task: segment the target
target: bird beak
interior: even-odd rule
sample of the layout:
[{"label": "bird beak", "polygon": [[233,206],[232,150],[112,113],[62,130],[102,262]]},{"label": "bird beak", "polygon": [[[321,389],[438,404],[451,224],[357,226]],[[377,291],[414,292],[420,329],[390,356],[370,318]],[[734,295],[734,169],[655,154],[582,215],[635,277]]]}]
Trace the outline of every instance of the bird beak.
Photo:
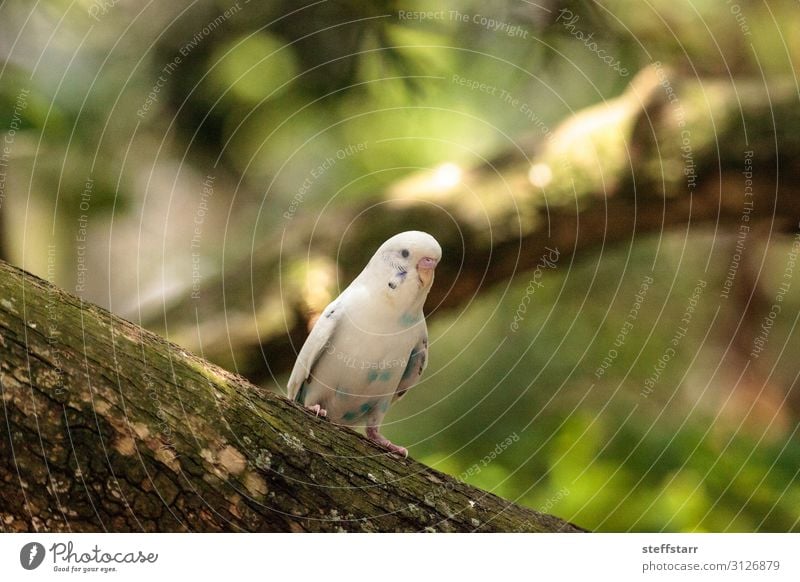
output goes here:
[{"label": "bird beak", "polygon": [[424,257],[418,262],[417,267],[418,270],[432,270],[436,267],[438,262],[436,259],[429,257]]},{"label": "bird beak", "polygon": [[435,268],[438,262],[436,259],[429,257],[423,257],[417,264],[417,270],[421,284],[426,287],[432,284]]}]

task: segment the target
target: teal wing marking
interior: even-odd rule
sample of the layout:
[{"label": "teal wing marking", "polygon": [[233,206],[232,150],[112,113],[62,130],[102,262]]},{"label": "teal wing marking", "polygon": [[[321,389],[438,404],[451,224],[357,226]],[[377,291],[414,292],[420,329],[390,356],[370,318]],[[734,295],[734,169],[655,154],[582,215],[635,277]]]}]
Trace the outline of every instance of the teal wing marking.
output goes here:
[{"label": "teal wing marking", "polygon": [[428,342],[426,333],[412,350],[400,381],[394,395],[393,402],[400,398],[412,387],[418,382],[427,364]]}]

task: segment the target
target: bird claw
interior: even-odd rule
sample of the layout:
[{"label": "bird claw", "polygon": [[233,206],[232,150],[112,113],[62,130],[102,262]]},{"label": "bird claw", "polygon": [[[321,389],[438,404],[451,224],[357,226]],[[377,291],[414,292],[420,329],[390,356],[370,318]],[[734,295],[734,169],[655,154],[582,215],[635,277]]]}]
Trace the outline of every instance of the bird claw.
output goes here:
[{"label": "bird claw", "polygon": [[367,427],[366,434],[367,438],[382,447],[393,453],[400,455],[406,459],[408,456],[408,450],[405,448],[394,444],[388,439],[379,433],[376,427]]},{"label": "bird claw", "polygon": [[307,409],[315,414],[315,416],[320,417],[326,417],[327,415],[327,410],[323,409],[320,405],[321,404],[315,404],[315,405],[307,407]]},{"label": "bird claw", "polygon": [[388,450],[401,456],[404,458],[408,458],[408,450],[405,448],[394,444],[390,442],[382,446],[388,449]]}]

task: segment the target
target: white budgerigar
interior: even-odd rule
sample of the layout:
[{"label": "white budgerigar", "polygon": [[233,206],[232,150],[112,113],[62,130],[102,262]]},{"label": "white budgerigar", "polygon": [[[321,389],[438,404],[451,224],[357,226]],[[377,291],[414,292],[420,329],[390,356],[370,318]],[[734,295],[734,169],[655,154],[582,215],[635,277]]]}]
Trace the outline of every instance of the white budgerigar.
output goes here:
[{"label": "white budgerigar", "polygon": [[325,308],[300,351],[288,383],[288,396],[316,413],[340,424],[365,427],[367,437],[391,451],[406,456],[408,450],[392,443],[378,431],[382,421],[391,404],[417,383],[427,363],[428,341],[423,306],[434,279],[434,270],[441,258],[441,247],[431,235],[417,231],[407,231],[396,235],[384,242],[363,270],[339,296]]}]

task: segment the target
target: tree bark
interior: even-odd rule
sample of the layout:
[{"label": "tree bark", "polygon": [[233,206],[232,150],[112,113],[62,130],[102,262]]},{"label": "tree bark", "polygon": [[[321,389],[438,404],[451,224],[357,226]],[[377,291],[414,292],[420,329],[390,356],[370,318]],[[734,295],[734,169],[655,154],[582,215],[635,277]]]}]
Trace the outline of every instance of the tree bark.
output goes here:
[{"label": "tree bark", "polygon": [[263,391],[235,375],[206,362],[163,339],[5,263],[0,263],[0,389],[2,396],[4,429],[0,438],[0,531],[530,531],[534,532],[581,531],[576,526],[475,489],[412,460],[390,456],[356,433],[312,416],[282,396]]},{"label": "tree bark", "polygon": [[517,275],[534,267],[548,248],[557,248],[562,259],[607,245],[631,243],[638,238],[673,228],[705,228],[736,233],[745,211],[745,152],[752,152],[752,205],[748,225],[771,224],[776,232],[796,230],[800,219],[800,123],[797,92],[793,80],[765,85],[762,79],[734,82],[722,79],[692,79],[656,65],[641,71],[622,95],[574,114],[553,131],[539,131],[517,142],[510,140],[504,151],[480,165],[464,169],[450,181],[437,180],[435,172],[423,172],[400,181],[365,204],[296,209],[277,228],[263,236],[263,244],[237,266],[204,280],[200,293],[189,294],[144,319],[143,324],[192,349],[200,349],[211,360],[261,383],[289,369],[316,313],[361,269],[381,242],[394,233],[412,228],[433,232],[445,250],[428,303],[428,311],[458,308],[486,289],[507,284]]}]

